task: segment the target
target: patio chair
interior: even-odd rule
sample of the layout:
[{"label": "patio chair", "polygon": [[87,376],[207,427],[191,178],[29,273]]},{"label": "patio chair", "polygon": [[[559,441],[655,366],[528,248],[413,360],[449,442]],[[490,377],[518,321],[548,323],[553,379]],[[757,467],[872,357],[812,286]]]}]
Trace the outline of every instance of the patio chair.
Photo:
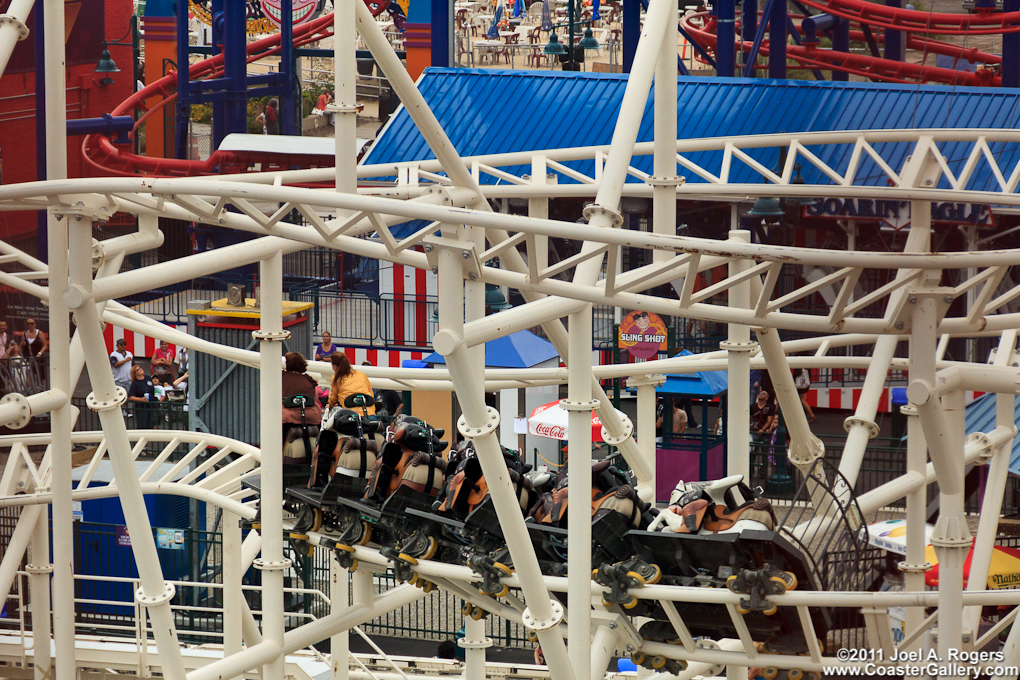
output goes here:
[{"label": "patio chair", "polygon": [[[541,67],[548,56],[543,53],[542,49],[529,49],[528,60],[529,66]],[[535,45],[542,45],[541,32],[540,26],[536,26],[530,30],[528,36],[528,44]]]},{"label": "patio chair", "polygon": [[469,30],[474,28],[473,26],[469,26],[468,21],[468,13],[467,9],[457,9],[455,17],[456,32],[463,32],[466,36]]},{"label": "patio chair", "polygon": [[511,59],[510,56],[510,49],[505,46],[519,44],[520,33],[515,32],[513,35],[507,37],[506,41],[501,48],[496,48],[494,51],[494,55],[497,61],[499,56],[503,56],[507,64],[510,64]]}]

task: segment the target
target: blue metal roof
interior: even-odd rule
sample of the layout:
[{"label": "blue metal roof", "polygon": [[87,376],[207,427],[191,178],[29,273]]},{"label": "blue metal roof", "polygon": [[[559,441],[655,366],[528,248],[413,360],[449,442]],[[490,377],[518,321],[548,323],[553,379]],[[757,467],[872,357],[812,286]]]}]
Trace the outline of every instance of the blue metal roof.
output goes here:
[{"label": "blue metal roof", "polygon": [[[727,392],[728,386],[728,370],[716,370],[714,371],[699,371],[687,374],[667,374],[665,383],[656,389],[656,394],[660,396],[676,396],[706,398],[711,398]],[[692,356],[691,352],[687,350],[682,350],[674,356]]]},{"label": "blue metal roof", "polygon": [[[996,395],[988,392],[966,406],[966,435],[978,432],[991,432],[996,426]],[[1010,457],[1009,472],[1014,475],[1020,476],[1020,434],[1014,440]],[[1020,396],[1015,396],[1014,420],[1020,426]]]},{"label": "blue metal roof", "polygon": [[[485,343],[485,363],[486,367],[511,368],[529,368],[558,356],[558,352],[550,342],[527,330],[522,330],[500,338],[495,339]],[[432,353],[422,360],[430,364],[445,364],[445,358],[437,353]]]},{"label": "blue metal roof", "polygon": [[[691,139],[786,132],[934,128],[1016,128],[1020,122],[1020,90],[1003,88],[969,88],[945,86],[760,79],[680,77],[677,108],[680,135]],[[418,83],[419,88],[461,156],[610,144],[627,79],[627,75],[525,71],[428,68]],[[363,160],[364,165],[435,158],[403,108],[391,120]],[[836,169],[846,169],[852,148],[830,146],[812,150]],[[953,142],[940,147],[954,173],[963,166],[967,145]],[[638,141],[652,141],[654,92],[646,104]],[[995,178],[982,162],[968,188],[981,190],[995,187]],[[859,184],[886,184],[869,158],[858,172]],[[703,152],[687,156],[716,173],[721,165],[722,152]],[[739,161],[734,161],[730,181],[757,182],[761,178]],[[901,166],[909,145],[901,143],[881,152],[894,169]],[[776,149],[752,150],[748,154],[770,168],[778,163]],[[1016,144],[994,144],[991,151],[1009,161],[1018,151]],[[802,173],[809,183],[830,181],[805,162]],[[634,167],[652,173],[652,156],[636,158]],[[592,161],[565,164],[591,175]],[[530,173],[530,167],[508,167],[514,173]],[[705,181],[688,171],[687,182]],[[499,180],[483,175],[482,183],[495,183]],[[575,183],[561,174],[560,183]]]}]

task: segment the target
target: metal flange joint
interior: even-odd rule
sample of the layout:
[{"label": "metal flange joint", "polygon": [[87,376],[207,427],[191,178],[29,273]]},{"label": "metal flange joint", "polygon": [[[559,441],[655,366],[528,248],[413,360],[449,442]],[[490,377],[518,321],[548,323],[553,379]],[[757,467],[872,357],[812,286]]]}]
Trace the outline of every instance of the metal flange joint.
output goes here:
[{"label": "metal flange joint", "polygon": [[594,399],[576,402],[566,399],[561,399],[559,403],[560,408],[566,411],[590,411],[598,408],[601,404],[600,400]]},{"label": "metal flange joint", "polygon": [[468,425],[465,416],[461,415],[457,423],[458,430],[466,439],[477,439],[485,436],[493,432],[498,428],[500,421],[499,413],[494,407],[486,407],[486,419],[482,424],[474,425]]},{"label": "metal flange joint", "polygon": [[135,598],[137,602],[147,607],[154,607],[169,601],[173,598],[176,592],[175,585],[164,581],[163,591],[156,595],[152,596],[145,595],[144,588],[138,588],[135,592]]},{"label": "metal flange joint", "polygon": [[32,414],[31,407],[27,399],[24,395],[17,393],[9,393],[0,399],[0,404],[5,404],[12,403],[17,405],[19,413],[16,420],[6,425],[12,429],[20,429],[27,425],[31,419]]},{"label": "metal flange joint", "polygon": [[292,560],[285,558],[278,561],[273,561],[265,560],[261,558],[256,558],[253,563],[253,566],[260,571],[284,571],[290,569],[292,565]]},{"label": "metal flange joint", "polygon": [[562,604],[556,600],[550,600],[550,605],[551,613],[548,619],[538,620],[531,612],[530,607],[525,609],[522,613],[522,624],[531,631],[538,632],[548,630],[559,624],[562,620],[564,616],[564,609]]},{"label": "metal flange joint", "polygon": [[253,339],[260,341],[279,341],[281,342],[290,339],[291,335],[290,331],[285,330],[279,331],[271,331],[257,330],[252,332]]},{"label": "metal flange joint", "polygon": [[115,388],[113,398],[101,401],[95,396],[95,392],[90,393],[86,398],[86,404],[92,411],[101,412],[111,410],[117,408],[126,402],[127,394],[125,389],[119,386]]},{"label": "metal flange joint", "polygon": [[877,437],[879,433],[879,428],[876,423],[868,419],[856,416],[850,416],[844,420],[844,430],[849,433],[854,427],[861,426],[867,428],[869,435],[869,439]]}]

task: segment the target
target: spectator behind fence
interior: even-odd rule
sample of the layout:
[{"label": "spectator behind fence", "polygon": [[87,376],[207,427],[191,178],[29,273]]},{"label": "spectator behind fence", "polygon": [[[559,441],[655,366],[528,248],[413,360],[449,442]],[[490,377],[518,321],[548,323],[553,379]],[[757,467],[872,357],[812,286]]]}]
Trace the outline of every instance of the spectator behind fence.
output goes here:
[{"label": "spectator behind fence", "polygon": [[126,348],[126,340],[122,338],[116,341],[116,349],[110,355],[110,362],[112,367],[113,375],[116,385],[127,390],[130,386],[132,379],[132,368],[131,363],[134,357]]},{"label": "spectator behind fence", "polygon": [[153,382],[146,376],[143,367],[134,364],[131,368],[131,376],[132,380],[128,389],[127,401],[132,404],[135,417],[135,429],[142,429],[155,428],[153,415],[154,405],[156,401]]},{"label": "spectator behind fence", "polygon": [[48,340],[46,334],[38,330],[34,319],[29,318],[25,320],[26,328],[23,337],[23,342],[22,353],[26,358],[31,357],[41,358],[48,349]]},{"label": "spectator behind fence", "polygon": [[339,348],[331,342],[331,336],[329,332],[325,331],[322,334],[322,342],[315,347],[314,358],[318,361],[328,361],[331,356],[339,350]]},{"label": "spectator behind fence", "polygon": [[27,394],[29,390],[28,366],[26,361],[21,357],[20,345],[17,341],[13,340],[8,342],[5,363],[7,366],[8,376],[4,386],[5,391],[9,393],[13,392],[21,394]]},{"label": "spectator behind fence", "polygon": [[168,341],[160,341],[159,346],[153,353],[151,363],[151,372],[154,377],[158,376],[165,381],[171,381],[175,378],[174,371],[174,365],[175,353],[173,349],[169,347]]},{"label": "spectator behind fence", "polygon": [[186,378],[189,372],[189,356],[187,348],[183,346],[180,346],[176,356],[173,361],[175,366],[177,379],[182,377]]},{"label": "spectator behind fence", "polygon": [[9,340],[8,334],[7,321],[0,321],[0,359],[4,359],[7,355],[7,348]]}]

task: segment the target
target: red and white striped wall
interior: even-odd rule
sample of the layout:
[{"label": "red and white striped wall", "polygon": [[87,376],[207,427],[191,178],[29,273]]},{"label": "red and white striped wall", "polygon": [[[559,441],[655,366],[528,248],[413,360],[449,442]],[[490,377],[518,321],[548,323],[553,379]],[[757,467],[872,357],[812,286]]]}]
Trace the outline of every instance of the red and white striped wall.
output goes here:
[{"label": "red and white striped wall", "polygon": [[[137,357],[151,357],[153,353],[159,346],[159,341],[140,333],[126,330],[108,323],[103,334],[108,353],[114,351],[116,341],[123,337],[127,342],[127,350]],[[187,325],[168,326],[186,333],[188,329]],[[176,354],[178,346],[170,344]]]},{"label": "red and white striped wall", "polygon": [[[849,410],[855,410],[860,400],[862,388],[818,388],[809,390],[806,395],[808,404],[813,408],[827,408]],[[878,411],[883,413],[894,411],[891,402],[892,394],[890,388],[885,388],[879,403]],[[965,395],[967,403],[982,395],[982,392],[968,392]]]},{"label": "red and white striped wall", "polygon": [[430,345],[432,336],[437,329],[432,317],[432,310],[425,302],[427,296],[434,300],[438,294],[438,277],[430,271],[397,264],[381,266],[379,272],[379,291],[383,301],[383,313],[387,324],[386,335],[396,345],[426,347]]},{"label": "red and white striped wall", "polygon": [[355,367],[362,365],[366,360],[374,366],[393,367],[401,367],[404,360],[420,360],[431,352],[413,351],[403,351],[367,348],[361,347],[345,347],[341,348]]}]

